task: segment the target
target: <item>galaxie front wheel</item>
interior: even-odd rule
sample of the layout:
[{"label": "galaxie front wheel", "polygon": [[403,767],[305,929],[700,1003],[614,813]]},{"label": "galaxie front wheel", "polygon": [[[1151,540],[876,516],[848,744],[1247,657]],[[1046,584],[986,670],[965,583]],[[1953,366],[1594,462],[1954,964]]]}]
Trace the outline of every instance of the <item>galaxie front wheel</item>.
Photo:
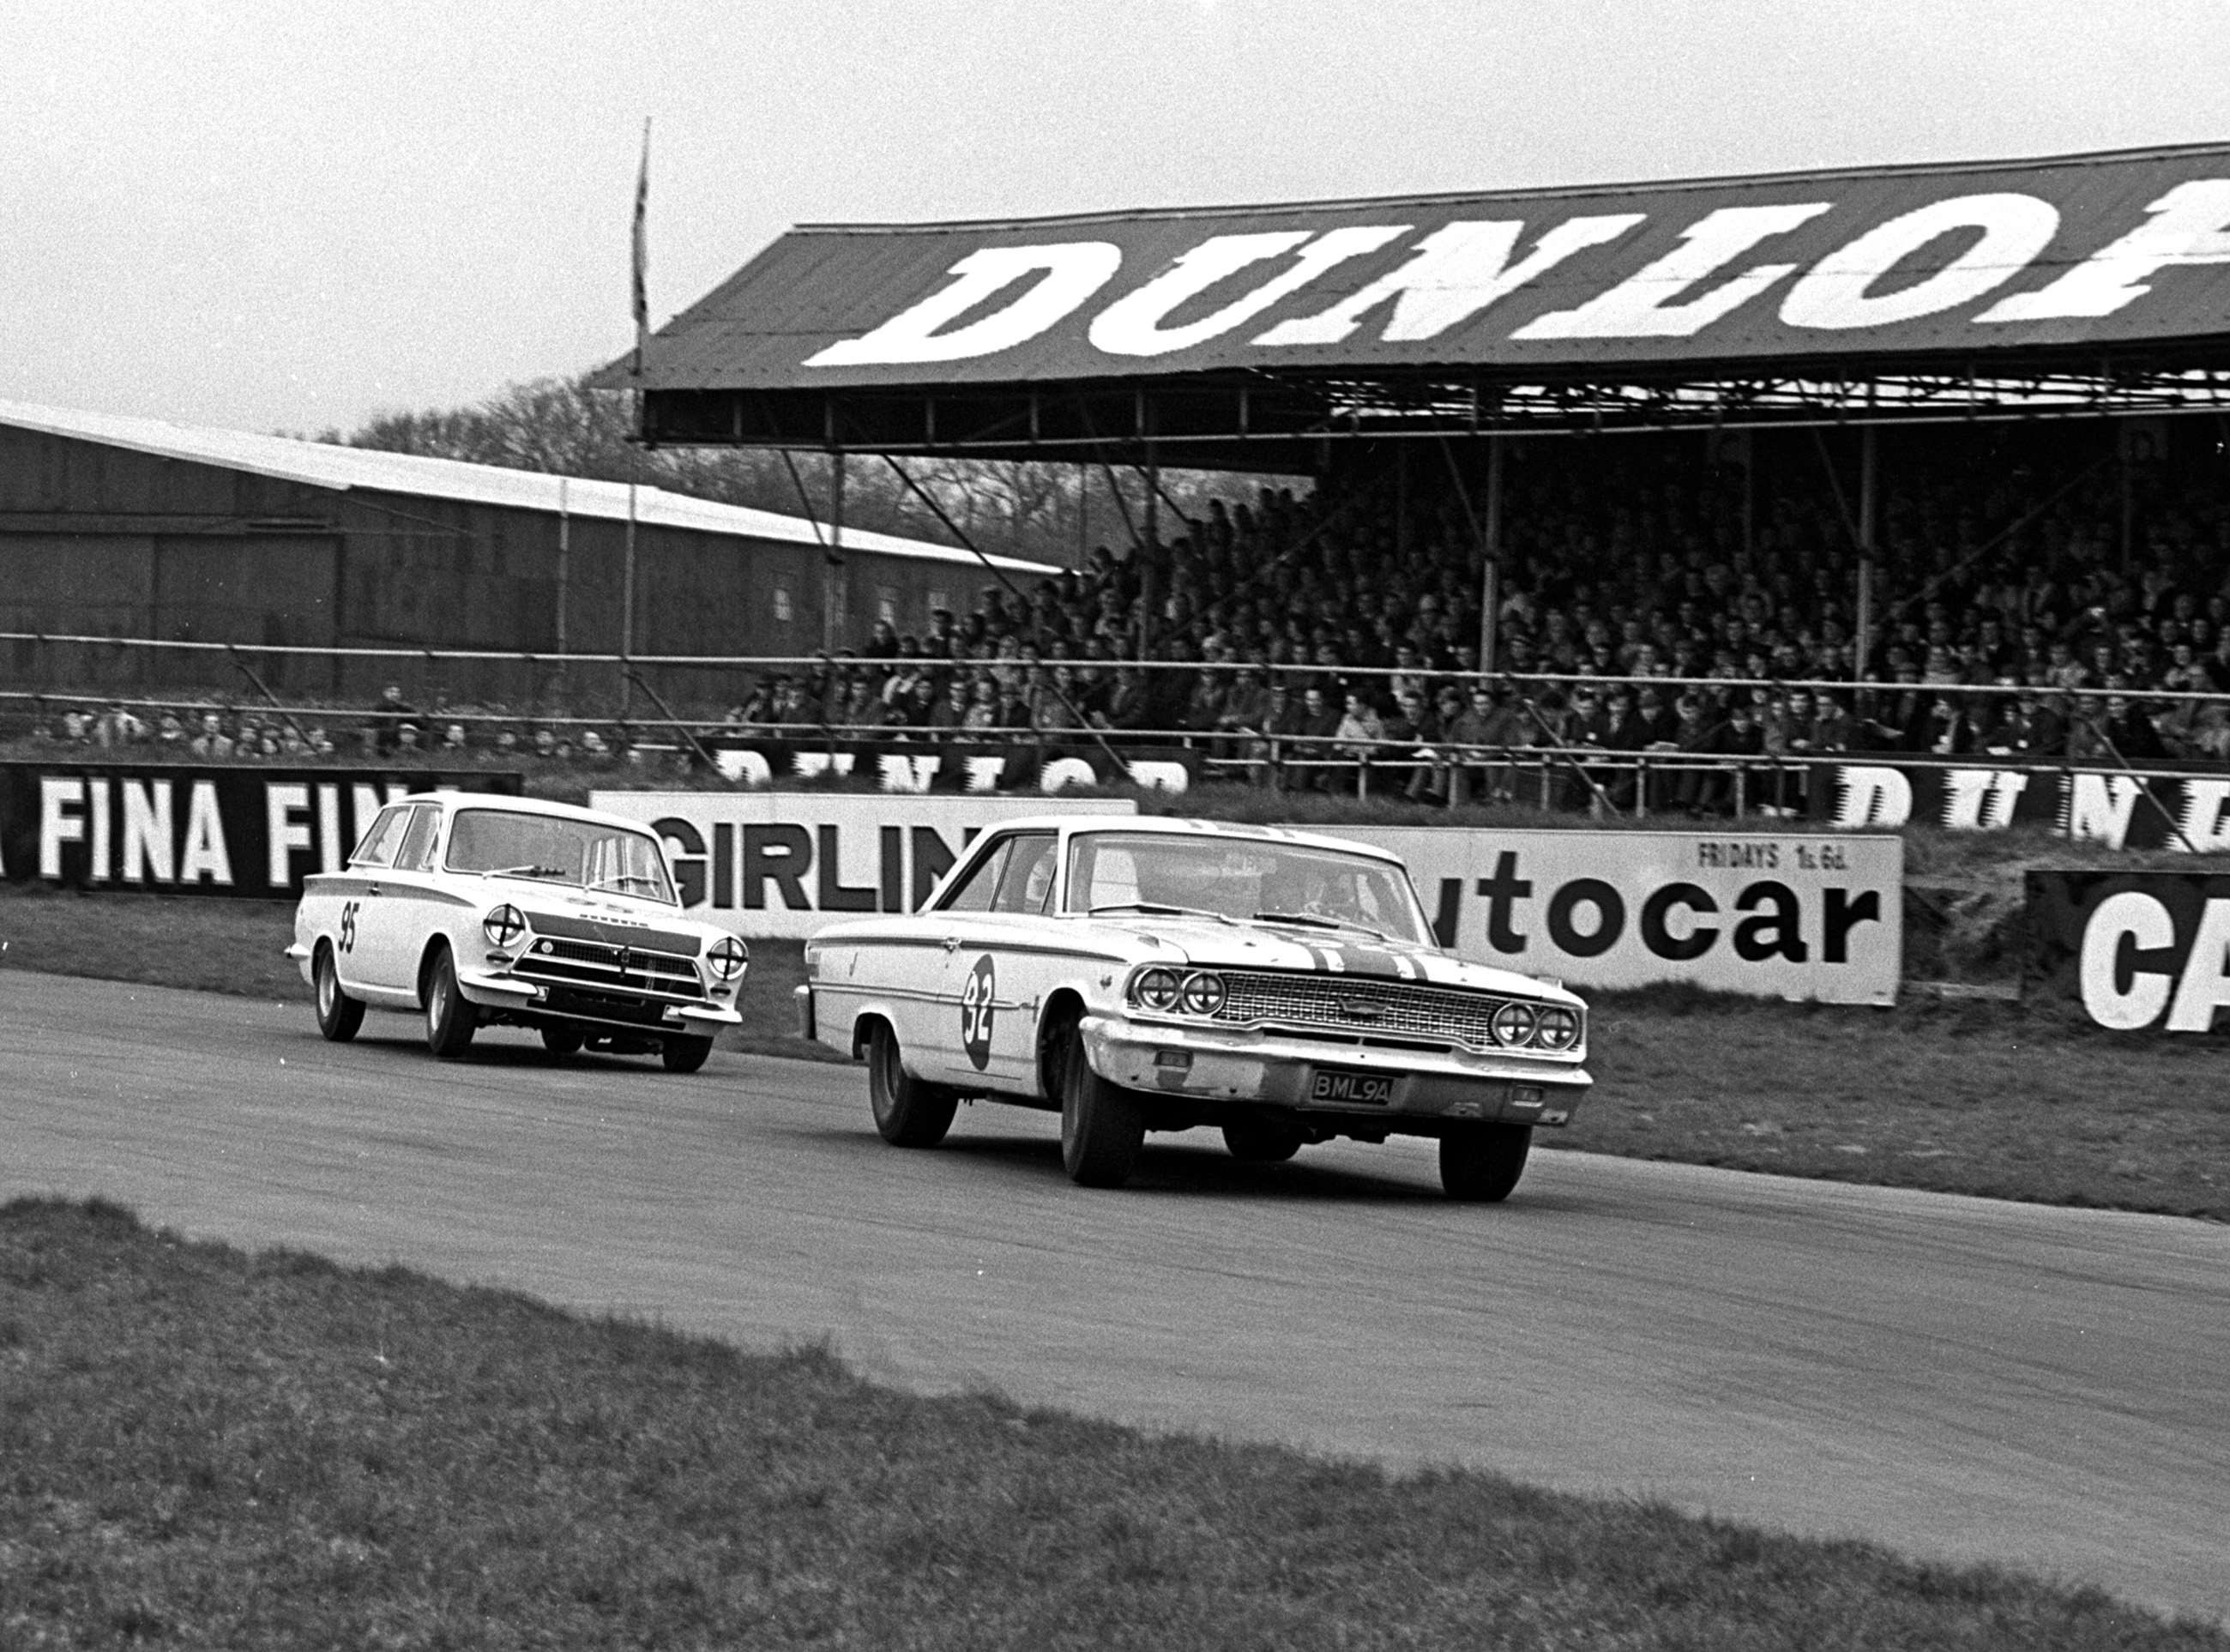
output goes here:
[{"label": "galaxie front wheel", "polygon": [[434,1055],[448,1060],[461,1055],[471,1043],[477,1024],[477,1011],[459,991],[453,958],[444,945],[436,952],[429,967],[425,995],[427,1042]]},{"label": "galaxie front wheel", "polygon": [[1278,1163],[1292,1158],[1304,1144],[1304,1135],[1299,1128],[1279,1120],[1256,1116],[1233,1119],[1221,1128],[1228,1150],[1234,1158],[1249,1163]]},{"label": "galaxie front wheel", "polygon": [[899,1041],[887,1023],[877,1021],[871,1030],[868,1055],[870,1101],[877,1129],[886,1143],[903,1147],[932,1147],[940,1142],[949,1129],[957,1108],[958,1098],[956,1093],[907,1074],[904,1070]]},{"label": "galaxie front wheel", "polygon": [[584,1036],[579,1028],[566,1024],[550,1024],[541,1028],[540,1036],[546,1050],[554,1056],[564,1058],[571,1056],[581,1050],[585,1042]]},{"label": "galaxie front wheel", "polygon": [[1080,1030],[1072,1029],[1062,1066],[1061,1147],[1064,1166],[1072,1181],[1087,1187],[1117,1187],[1128,1180],[1135,1168],[1144,1138],[1144,1116],[1136,1095],[1092,1070]]},{"label": "galaxie front wheel", "polygon": [[365,1008],[364,1002],[348,997],[338,981],[333,950],[330,944],[319,944],[313,965],[317,1021],[322,1036],[330,1042],[345,1042],[353,1039],[361,1027]]},{"label": "galaxie front wheel", "polygon": [[1440,1140],[1440,1165],[1444,1189],[1450,1198],[1466,1202],[1499,1202],[1506,1197],[1520,1179],[1528,1157],[1532,1132],[1531,1126],[1492,1122],[1451,1129]]}]

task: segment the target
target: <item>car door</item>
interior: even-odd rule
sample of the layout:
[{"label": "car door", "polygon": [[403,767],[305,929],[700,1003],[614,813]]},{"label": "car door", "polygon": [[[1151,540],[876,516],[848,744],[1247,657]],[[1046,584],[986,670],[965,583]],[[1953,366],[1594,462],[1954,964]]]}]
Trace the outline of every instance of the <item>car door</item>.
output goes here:
[{"label": "car door", "polygon": [[337,882],[338,907],[331,921],[337,975],[344,985],[358,991],[383,985],[375,963],[376,947],[368,942],[368,933],[377,931],[388,871],[409,822],[411,809],[395,803],[379,811],[349,858],[346,875]]},{"label": "car door", "polygon": [[1041,998],[1049,968],[1050,912],[1058,839],[1054,831],[1010,832],[938,914],[949,920],[940,1007],[953,1017],[951,1030],[939,1047],[949,1053],[949,1081],[1014,1090],[1034,1088],[1035,1023],[1030,1010]]},{"label": "car door", "polygon": [[384,991],[416,993],[418,965],[433,908],[429,904],[432,855],[441,812],[436,803],[417,803],[397,805],[403,822],[383,867],[371,875],[358,921],[356,952],[365,985]]}]

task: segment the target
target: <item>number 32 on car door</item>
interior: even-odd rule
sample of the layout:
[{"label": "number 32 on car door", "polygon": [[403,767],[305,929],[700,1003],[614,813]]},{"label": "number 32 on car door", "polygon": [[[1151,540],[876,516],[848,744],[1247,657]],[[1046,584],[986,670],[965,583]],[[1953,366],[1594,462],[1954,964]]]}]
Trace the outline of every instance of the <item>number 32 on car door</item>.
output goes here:
[{"label": "number 32 on car door", "polygon": [[992,958],[988,954],[979,957],[964,986],[960,1003],[961,1042],[970,1064],[979,1072],[986,1069],[989,1061],[994,1021],[995,970]]}]

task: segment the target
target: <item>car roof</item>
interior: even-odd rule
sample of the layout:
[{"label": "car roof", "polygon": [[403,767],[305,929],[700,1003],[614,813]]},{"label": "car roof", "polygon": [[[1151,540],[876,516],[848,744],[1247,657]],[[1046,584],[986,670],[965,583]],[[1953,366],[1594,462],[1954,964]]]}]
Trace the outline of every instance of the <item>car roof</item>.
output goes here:
[{"label": "car roof", "polygon": [[1376,845],[1274,825],[1161,816],[1125,816],[1095,813],[1026,816],[998,821],[993,831],[1063,829],[1073,832],[1118,832],[1223,838],[1236,841],[1272,842],[1358,854],[1401,865],[1401,856]]},{"label": "car roof", "polygon": [[466,806],[490,808],[506,812],[568,820],[608,827],[622,828],[636,833],[649,835],[644,823],[618,816],[559,802],[502,793],[446,790],[416,793],[394,800],[397,803],[431,802],[448,805],[453,810]]}]

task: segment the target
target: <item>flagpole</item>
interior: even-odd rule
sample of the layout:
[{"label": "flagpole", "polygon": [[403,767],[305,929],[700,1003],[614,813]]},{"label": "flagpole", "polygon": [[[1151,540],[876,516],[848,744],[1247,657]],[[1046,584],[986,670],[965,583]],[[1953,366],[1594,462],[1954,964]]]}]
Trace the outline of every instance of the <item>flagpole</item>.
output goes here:
[{"label": "flagpole", "polygon": [[635,337],[632,366],[631,411],[628,474],[628,507],[623,558],[623,597],[620,654],[622,720],[625,720],[631,708],[633,678],[630,657],[634,646],[639,475],[643,407],[642,375],[648,332],[647,261],[647,213],[651,119],[646,116],[632,223],[631,245],[631,306]]}]

